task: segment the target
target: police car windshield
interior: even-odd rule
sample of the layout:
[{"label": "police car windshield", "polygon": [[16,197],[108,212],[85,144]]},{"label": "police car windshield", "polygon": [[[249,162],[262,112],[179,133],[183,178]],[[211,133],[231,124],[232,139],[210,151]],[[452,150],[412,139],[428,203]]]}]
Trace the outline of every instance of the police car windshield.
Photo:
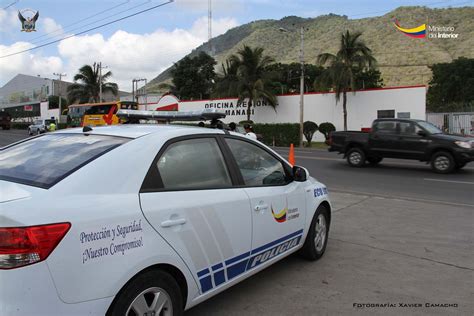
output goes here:
[{"label": "police car windshield", "polygon": [[50,134],[32,139],[10,147],[0,150],[0,180],[4,180],[14,182],[45,188],[49,188],[83,166],[89,163],[103,154],[115,148],[128,141],[130,139],[109,136],[74,134]]}]

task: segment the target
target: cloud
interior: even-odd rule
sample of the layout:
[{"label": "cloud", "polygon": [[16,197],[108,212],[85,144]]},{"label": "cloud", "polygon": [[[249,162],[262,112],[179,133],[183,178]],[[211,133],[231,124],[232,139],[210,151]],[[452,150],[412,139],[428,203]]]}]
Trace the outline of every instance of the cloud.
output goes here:
[{"label": "cloud", "polygon": [[18,18],[18,14],[16,11],[0,9],[0,33],[8,33],[15,29],[20,29],[20,22]]},{"label": "cloud", "polygon": [[[59,72],[64,67],[61,58],[54,56],[45,57],[37,53],[24,53],[5,58],[0,59],[0,84],[3,84],[19,73],[33,75],[40,75],[43,77],[52,77],[53,72]],[[17,42],[8,46],[4,45],[0,45],[0,52],[13,52],[33,47],[33,45],[26,42]]]},{"label": "cloud", "polygon": [[[68,62],[65,71],[69,74],[68,79],[73,76],[82,65],[101,61],[113,74],[111,81],[118,83],[121,90],[131,90],[131,81],[135,78],[146,78],[150,80],[207,40],[207,17],[197,19],[190,30],[178,29],[170,31],[160,29],[148,34],[135,34],[124,31],[118,31],[108,38],[100,34],[78,36],[61,42],[58,46],[60,56]],[[213,32],[214,36],[221,34],[229,29],[238,25],[237,21],[231,17],[213,20]]]},{"label": "cloud", "polygon": [[38,20],[37,30],[41,30],[45,33],[51,33],[50,36],[56,36],[61,35],[65,32],[64,31],[61,25],[55,22],[56,21],[51,18],[47,17],[43,19]]}]

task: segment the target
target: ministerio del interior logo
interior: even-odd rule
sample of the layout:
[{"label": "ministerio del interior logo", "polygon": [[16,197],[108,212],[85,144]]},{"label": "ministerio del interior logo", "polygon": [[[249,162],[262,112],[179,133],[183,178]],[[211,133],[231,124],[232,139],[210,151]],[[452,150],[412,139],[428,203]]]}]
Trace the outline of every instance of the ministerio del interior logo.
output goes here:
[{"label": "ministerio del interior logo", "polygon": [[422,24],[416,27],[410,28],[402,27],[396,18],[393,21],[395,28],[403,34],[409,37],[416,38],[444,39],[456,39],[459,37],[459,33],[456,33],[456,28],[453,26],[442,26]]}]

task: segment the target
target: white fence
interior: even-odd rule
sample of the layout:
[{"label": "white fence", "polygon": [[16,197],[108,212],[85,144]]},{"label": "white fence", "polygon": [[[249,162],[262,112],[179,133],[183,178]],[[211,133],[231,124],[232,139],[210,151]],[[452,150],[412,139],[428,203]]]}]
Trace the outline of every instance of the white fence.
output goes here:
[{"label": "white fence", "polygon": [[446,132],[451,134],[474,135],[474,112],[455,112],[451,113],[426,113],[426,120]]}]

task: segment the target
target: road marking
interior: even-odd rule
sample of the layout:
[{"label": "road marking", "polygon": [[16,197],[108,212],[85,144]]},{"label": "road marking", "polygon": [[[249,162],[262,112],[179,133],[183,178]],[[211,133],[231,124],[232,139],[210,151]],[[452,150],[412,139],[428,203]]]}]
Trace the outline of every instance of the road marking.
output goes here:
[{"label": "road marking", "polygon": [[359,195],[379,197],[390,199],[394,199],[410,201],[421,202],[435,204],[443,204],[445,205],[474,207],[474,204],[470,204],[460,203],[445,201],[425,199],[413,197],[409,197],[392,195],[387,195],[375,193],[362,192],[343,189],[331,189],[329,186],[328,191],[329,189],[329,194],[332,192],[346,193],[350,194]]},{"label": "road marking", "polygon": [[422,180],[428,181],[445,182],[449,183],[466,184],[474,185],[474,182],[460,181],[449,180],[437,179],[425,178]]}]

